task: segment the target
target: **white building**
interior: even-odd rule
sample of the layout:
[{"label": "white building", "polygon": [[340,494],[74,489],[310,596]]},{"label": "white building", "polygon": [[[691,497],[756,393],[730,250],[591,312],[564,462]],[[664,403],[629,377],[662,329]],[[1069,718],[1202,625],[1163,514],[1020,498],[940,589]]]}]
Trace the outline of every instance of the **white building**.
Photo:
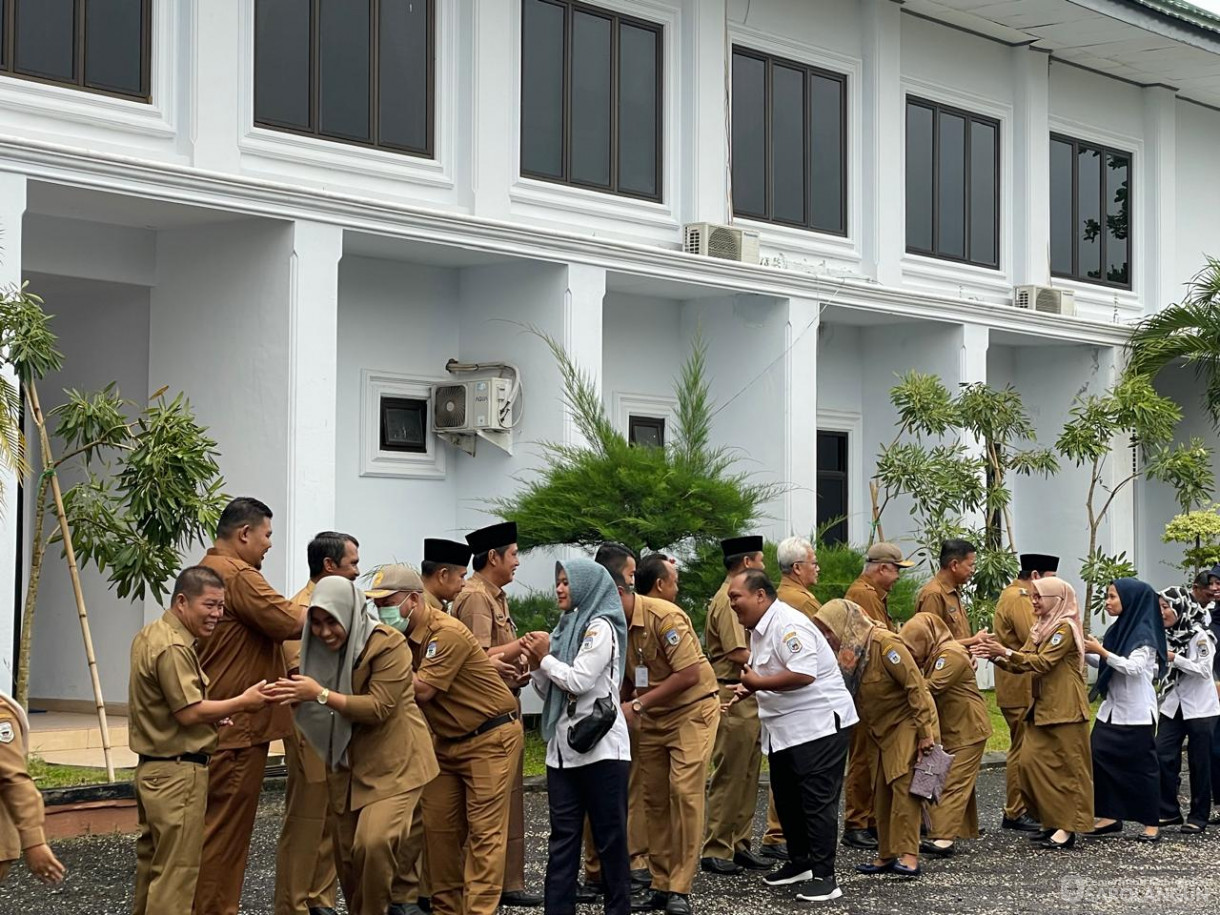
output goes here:
[{"label": "white building", "polygon": [[[537,463],[537,440],[574,440],[558,399],[558,372],[530,325],[556,336],[595,377],[617,423],[667,416],[672,377],[699,328],[710,346],[721,442],[742,449],[751,470],[792,487],[770,510],[767,534],[807,533],[816,521],[821,432],[823,503],[845,498],[850,539],[865,538],[870,467],[895,420],[886,395],[896,374],[915,367],[957,382],[1015,384],[1051,442],[1077,392],[1101,389],[1113,376],[1128,323],[1170,301],[1220,241],[1220,21],[1173,0],[594,0],[367,0],[79,0],[6,0],[0,53],[0,281],[28,280],[56,315],[66,371],[43,386],[52,407],[59,389],[117,383],[135,400],[164,385],[185,391],[221,446],[229,493],[258,495],[277,511],[268,579],[290,593],[306,578],[304,544],[320,528],[358,535],[365,564],[417,559],[424,535],[455,535],[485,522],[484,505]],[[414,456],[379,449],[381,397],[425,398],[450,359],[519,365],[523,409],[512,456],[484,443],[473,458],[427,434]],[[90,696],[66,573],[52,551],[43,577],[30,695],[69,702]],[[1069,579],[1085,546],[1082,473],[1068,467],[1055,480],[1016,483],[1019,545],[1064,556]],[[107,698],[123,702],[129,638],[159,608],[118,601],[92,571],[85,582]],[[1130,552],[1154,580],[1169,574],[1158,532],[1174,508],[1167,492],[1146,486],[1117,501],[1102,547]],[[0,553],[0,689],[10,684],[29,515],[7,507]],[[763,263],[745,264],[682,253],[683,225],[727,223],[759,233]],[[1075,318],[1013,308],[1013,287],[1032,283],[1075,292]],[[1166,382],[1190,412],[1183,435],[1206,431],[1190,376]],[[890,510],[885,533],[901,536],[904,511]],[[1105,226],[1098,235],[1073,230],[1093,219]]]}]

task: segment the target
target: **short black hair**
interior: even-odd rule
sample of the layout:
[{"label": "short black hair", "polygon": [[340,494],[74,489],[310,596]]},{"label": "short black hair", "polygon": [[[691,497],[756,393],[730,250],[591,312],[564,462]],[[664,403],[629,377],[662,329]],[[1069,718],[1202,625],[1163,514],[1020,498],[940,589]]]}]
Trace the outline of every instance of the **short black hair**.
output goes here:
[{"label": "short black hair", "polygon": [[595,555],[594,561],[606,568],[616,586],[620,588],[626,588],[625,569],[629,559],[636,559],[636,553],[624,544],[617,542],[609,541],[602,544]]},{"label": "short black hair", "polygon": [[1209,588],[1211,579],[1216,577],[1209,571],[1205,570],[1198,573],[1193,582],[1194,587],[1205,588]]},{"label": "short black hair", "polygon": [[[426,578],[431,577],[446,568],[465,571],[466,567],[460,564],[439,562],[432,560],[422,560],[420,564],[420,575]],[[475,571],[480,570],[486,563],[486,554],[481,554],[484,558],[483,565],[476,566]]]},{"label": "short black hair", "polygon": [[1017,578],[1022,581],[1026,581],[1031,580],[1032,576],[1032,570],[1021,570],[1018,574]]},{"label": "short black hair", "polygon": [[214,570],[205,566],[196,565],[182,570],[175,581],[174,587],[171,595],[171,603],[181,594],[189,600],[193,600],[209,588],[224,590],[224,582],[221,576]]},{"label": "short black hair", "polygon": [[316,534],[307,547],[307,558],[310,578],[316,578],[324,572],[324,560],[328,558],[337,565],[341,563],[345,555],[347,543],[351,543],[359,549],[359,542],[352,536],[346,533],[331,531],[324,531]]},{"label": "short black hair", "polygon": [[777,591],[769,576],[763,569],[749,569],[741,574],[744,579],[744,584],[747,590],[751,592],[763,590],[770,599],[777,599]]},{"label": "short black hair", "polygon": [[977,553],[977,549],[972,542],[962,539],[955,538],[943,541],[939,558],[939,564],[942,569],[947,568],[952,561],[962,561],[972,554]]},{"label": "short black hair", "polygon": [[735,554],[724,557],[723,563],[726,569],[730,572],[739,567],[748,559],[757,556],[762,555],[761,551],[751,551],[745,553]]},{"label": "short black hair", "polygon": [[662,553],[652,553],[642,559],[637,566],[635,582],[637,592],[646,595],[652,592],[658,582],[666,581],[673,573],[668,556]]},{"label": "short black hair", "polygon": [[229,537],[242,527],[248,525],[253,526],[273,517],[272,510],[264,503],[256,498],[243,496],[233,499],[222,512],[217,526],[217,538],[222,539]]}]

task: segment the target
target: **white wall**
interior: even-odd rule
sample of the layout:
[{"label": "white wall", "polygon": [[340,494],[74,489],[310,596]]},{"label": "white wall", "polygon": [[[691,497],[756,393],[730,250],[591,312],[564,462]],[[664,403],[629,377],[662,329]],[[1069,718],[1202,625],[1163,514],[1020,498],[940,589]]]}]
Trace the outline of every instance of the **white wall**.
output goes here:
[{"label": "white wall", "polygon": [[1179,102],[1177,106],[1177,151],[1174,186],[1171,190],[1177,198],[1177,251],[1173,267],[1178,283],[1184,284],[1203,267],[1207,255],[1220,257],[1220,221],[1216,218],[1220,210],[1220,182],[1215,181],[1215,154],[1220,145],[1220,113],[1194,104]]},{"label": "white wall", "polygon": [[644,395],[654,397],[673,398],[676,379],[689,352],[689,343],[682,332],[682,305],[680,301],[609,292],[605,295],[603,319],[603,343],[604,349],[602,383],[603,400],[613,422],[618,420],[615,410],[615,395]]},{"label": "white wall", "polygon": [[[147,288],[99,282],[87,282],[26,273],[32,290],[44,296],[48,311],[56,315],[52,327],[64,356],[63,371],[50,375],[38,386],[44,414],[66,401],[65,387],[94,392],[115,381],[122,396],[142,405],[148,396],[149,326],[150,295]],[[30,697],[91,700],[93,696],[68,569],[57,543],[46,551],[41,578],[31,661]],[[127,702],[127,658],[131,640],[144,623],[142,605],[117,598],[95,566],[89,566],[81,575],[104,697],[110,702]],[[26,560],[30,557],[35,485],[26,486]],[[64,473],[62,480],[65,489],[81,479],[80,473]],[[44,537],[56,527],[53,509],[45,520]],[[58,439],[52,444],[57,456],[65,453]]]}]

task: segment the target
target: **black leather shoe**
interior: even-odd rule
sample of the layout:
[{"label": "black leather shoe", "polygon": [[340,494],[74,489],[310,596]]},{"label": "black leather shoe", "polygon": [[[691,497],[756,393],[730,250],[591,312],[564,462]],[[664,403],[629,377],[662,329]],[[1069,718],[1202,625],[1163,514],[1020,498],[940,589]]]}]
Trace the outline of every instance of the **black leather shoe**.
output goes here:
[{"label": "black leather shoe", "polygon": [[770,858],[779,861],[788,861],[790,857],[789,855],[787,843],[775,843],[773,844],[763,844],[760,849],[759,854],[765,858]]},{"label": "black leather shoe", "polygon": [[1045,840],[1052,836],[1056,830],[1052,829],[1043,829],[1028,836],[1029,841],[1037,843]]},{"label": "black leather shoe", "polygon": [[587,904],[595,903],[602,896],[604,889],[601,884],[585,882],[578,885],[575,898],[576,903]]},{"label": "black leather shoe", "polygon": [[855,870],[859,873],[865,875],[878,875],[888,873],[892,871],[897,863],[896,858],[881,864],[867,863],[857,864]]},{"label": "black leather shoe", "polygon": [[855,830],[848,830],[844,832],[841,842],[844,846],[862,849],[874,849],[878,848],[878,842],[866,829],[857,829]]},{"label": "black leather shoe", "polygon": [[[663,894],[652,892],[647,889],[642,889],[632,894],[630,904],[630,910],[633,912],[648,912],[664,908],[664,905],[667,900],[667,894]],[[654,904],[658,896],[662,897],[658,906]]]},{"label": "black leather shoe", "polygon": [[1117,821],[1102,827],[1098,827],[1082,835],[1087,838],[1100,838],[1112,835],[1122,834],[1123,828],[1122,821]]},{"label": "black leather shoe", "polygon": [[417,903],[420,909],[425,913],[431,913],[432,910],[430,897],[426,896],[419,896]]},{"label": "black leather shoe", "polygon": [[1161,841],[1161,836],[1159,832],[1155,834],[1149,834],[1140,832],[1136,837],[1137,841],[1145,843],[1156,843]]},{"label": "black leather shoe", "polygon": [[930,855],[940,858],[947,858],[952,857],[955,853],[955,845],[941,846],[930,840],[921,840],[919,848],[921,852]]},{"label": "black leather shoe", "polygon": [[333,908],[328,906],[321,906],[319,907],[309,907],[309,915],[338,915],[337,911]]},{"label": "black leather shoe", "polygon": [[1180,827],[1180,832],[1191,835],[1195,835],[1202,834],[1205,830],[1206,824],[1195,822],[1187,822]]},{"label": "black leather shoe", "polygon": [[891,871],[894,875],[911,878],[918,878],[922,872],[919,864],[912,868],[904,865],[897,861],[894,861]]},{"label": "black leather shoe", "polygon": [[[387,910],[386,915],[424,915],[423,911],[417,904],[409,903],[392,903]],[[315,912],[332,912],[335,910],[328,909],[324,910],[311,910],[311,915]]]},{"label": "black leather shoe", "polygon": [[525,907],[529,908],[542,906],[544,899],[542,895],[531,893],[525,890],[503,891],[500,900],[500,905],[504,907]]},{"label": "black leather shoe", "polygon": [[1074,848],[1076,841],[1076,833],[1070,833],[1067,839],[1062,842],[1056,842],[1050,837],[1039,843],[1040,847],[1052,850],[1062,850]]},{"label": "black leather shoe", "polygon": [[646,868],[631,870],[631,878],[633,886],[647,889],[651,885],[652,877],[650,870]]},{"label": "black leather shoe", "polygon": [[734,863],[748,870],[769,870],[774,866],[774,862],[754,853],[748,849],[736,852],[733,859]]},{"label": "black leather shoe", "polygon": [[744,872],[745,868],[741,865],[729,860],[709,857],[701,858],[701,868],[704,872],[724,876],[738,875]]},{"label": "black leather shoe", "polygon": [[693,911],[688,894],[671,893],[664,909],[666,915],[692,915]]},{"label": "black leather shoe", "polygon": [[1002,817],[1002,828],[1026,832],[1037,832],[1041,830],[1040,824],[1026,813],[1022,813],[1018,818],[1014,819],[1006,817]]}]

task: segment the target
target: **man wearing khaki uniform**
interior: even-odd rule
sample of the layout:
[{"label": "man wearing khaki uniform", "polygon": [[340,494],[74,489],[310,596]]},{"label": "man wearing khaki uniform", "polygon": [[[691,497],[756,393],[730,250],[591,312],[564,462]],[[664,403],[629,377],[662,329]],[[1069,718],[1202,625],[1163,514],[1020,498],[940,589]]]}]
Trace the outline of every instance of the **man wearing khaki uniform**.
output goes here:
[{"label": "man wearing khaki uniform", "polygon": [[63,881],[66,870],[46,843],[43,829],[45,816],[42,796],[28,772],[26,757],[29,727],[25,712],[15,700],[0,693],[0,885],[4,881],[14,862],[23,856],[28,870],[43,883],[51,884]]},{"label": "man wearing khaki uniform", "polygon": [[[222,513],[215,545],[199,563],[218,572],[225,584],[225,612],[212,635],[200,641],[200,664],[209,681],[209,693],[219,700],[239,695],[253,681],[275,682],[286,674],[281,642],[300,638],[306,613],[274,590],[260,572],[262,561],[271,544],[271,510],[259,500],[241,496],[230,503]],[[256,710],[232,715],[233,723],[221,731],[219,745],[209,761],[208,798],[200,876],[197,884],[194,915],[237,915],[249,849],[270,742],[293,735],[291,709],[275,703]]]},{"label": "man wearing khaki uniform", "polygon": [[224,611],[224,583],[212,569],[197,566],[183,571],[175,583],[169,610],[138,633],[131,647],[129,689],[129,746],[139,757],[134,779],[139,828],[133,915],[190,912],[199,876],[207,798],[209,756],[218,744],[216,723],[236,713],[252,711],[266,704],[262,683],[255,684],[236,697],[220,701],[206,699],[207,683],[196,652],[196,639],[210,636]]},{"label": "man wearing khaki uniform", "polygon": [[[277,849],[276,870],[275,915],[308,915],[316,909],[325,912],[334,908],[338,876],[331,832],[327,825],[327,794],[325,765],[297,728],[284,741],[286,771],[285,815]],[[292,603],[308,611],[315,585],[324,577],[338,576],[354,581],[359,575],[359,544],[351,535],[330,531],[317,533],[306,548],[310,580],[292,599]],[[300,672],[300,640],[283,642],[286,669],[289,676]]]},{"label": "man wearing khaki uniform", "polygon": [[[877,846],[873,798],[875,775],[872,752],[869,747],[866,728],[853,728],[849,751],[848,769],[845,781],[845,800],[843,845],[874,850]],[[898,629],[888,610],[889,593],[903,570],[913,566],[913,562],[904,559],[901,549],[892,543],[877,542],[868,549],[861,574],[846,591],[845,599],[858,605],[876,624],[894,633]]]},{"label": "man wearing khaki uniform", "polygon": [[916,597],[915,612],[930,612],[942,619],[956,640],[968,647],[979,641],[979,636],[972,635],[972,629],[961,599],[961,589],[973,575],[977,549],[970,542],[959,539],[946,540],[942,545],[938,572],[925,584]]},{"label": "man wearing khaki uniform", "polygon": [[764,569],[762,536],[744,536],[723,541],[721,545],[727,576],[709,604],[705,629],[705,644],[718,686],[720,705],[728,707],[721,717],[712,754],[712,772],[708,788],[707,809],[707,832],[702,851],[701,869],[720,875],[740,874],[745,869],[767,870],[772,864],[750,850],[754,812],[757,804],[761,751],[757,699],[752,696],[732,703],[743,667],[749,657],[749,638],[731,607],[728,597],[729,581],[737,574],[748,569]]}]

